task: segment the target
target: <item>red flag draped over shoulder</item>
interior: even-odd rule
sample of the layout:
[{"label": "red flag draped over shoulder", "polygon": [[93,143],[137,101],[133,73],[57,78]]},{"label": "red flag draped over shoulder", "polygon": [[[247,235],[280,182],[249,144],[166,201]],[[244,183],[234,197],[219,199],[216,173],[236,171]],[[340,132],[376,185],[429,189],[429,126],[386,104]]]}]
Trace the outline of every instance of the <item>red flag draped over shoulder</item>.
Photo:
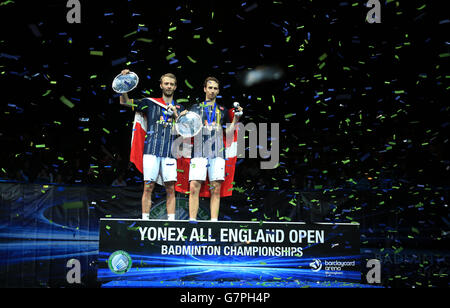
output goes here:
[{"label": "red flag draped over shoulder", "polygon": [[[225,178],[221,186],[221,197],[231,196],[234,180],[235,168],[237,157],[237,129],[235,129],[233,139],[227,142],[226,138],[226,134],[223,134],[225,150]],[[180,157],[182,158],[177,159],[177,167],[178,171],[177,182],[175,186],[175,190],[186,194],[190,192],[189,181],[189,174],[190,158]],[[202,197],[211,197],[209,182],[208,178],[202,184],[199,196]],[[230,120],[234,118],[234,108],[228,110]]]},{"label": "red flag draped over shoulder", "polygon": [[133,129],[131,142],[130,161],[135,164],[136,168],[143,174],[143,156],[145,140],[147,125],[146,117],[140,112],[136,112],[133,125]]}]

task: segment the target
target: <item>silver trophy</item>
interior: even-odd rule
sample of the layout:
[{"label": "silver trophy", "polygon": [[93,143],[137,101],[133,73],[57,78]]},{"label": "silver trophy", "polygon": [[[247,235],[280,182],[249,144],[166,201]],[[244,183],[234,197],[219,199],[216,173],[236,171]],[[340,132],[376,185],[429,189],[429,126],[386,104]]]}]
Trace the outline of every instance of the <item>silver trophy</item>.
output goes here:
[{"label": "silver trophy", "polygon": [[139,79],[137,75],[133,72],[130,72],[126,74],[120,74],[115,77],[112,83],[112,87],[115,92],[120,93],[120,94],[129,92],[134,89],[137,85],[139,81]]},{"label": "silver trophy", "polygon": [[202,120],[200,116],[196,113],[190,111],[188,112],[182,116],[178,117],[178,118],[175,124],[175,128],[178,134],[186,138],[195,136],[196,135],[201,131],[203,125],[202,124]]}]

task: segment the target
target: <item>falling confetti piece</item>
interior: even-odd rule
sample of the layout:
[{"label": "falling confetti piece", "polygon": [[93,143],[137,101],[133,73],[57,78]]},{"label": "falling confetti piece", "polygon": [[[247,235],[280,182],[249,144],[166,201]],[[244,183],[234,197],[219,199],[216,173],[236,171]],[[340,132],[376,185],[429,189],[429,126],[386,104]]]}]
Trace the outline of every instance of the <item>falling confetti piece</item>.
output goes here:
[{"label": "falling confetti piece", "polygon": [[139,41],[147,43],[151,43],[154,41],[152,39],[144,38],[138,38],[137,41]]},{"label": "falling confetti piece", "polygon": [[197,64],[197,61],[193,59],[189,56],[186,57],[190,60],[188,61],[190,61],[195,64],[196,62]]},{"label": "falling confetti piece", "polygon": [[166,60],[169,60],[175,57],[175,53],[173,53],[169,54],[167,57],[166,55]]},{"label": "falling confetti piece", "polygon": [[64,96],[61,96],[60,99],[64,104],[70,108],[73,108],[75,105],[69,100]]},{"label": "falling confetti piece", "polygon": [[193,89],[193,86],[187,81],[189,80],[185,80],[185,82],[186,86],[187,86],[191,89]]},{"label": "falling confetti piece", "polygon": [[103,51],[90,51],[90,55],[97,56],[103,56]]}]

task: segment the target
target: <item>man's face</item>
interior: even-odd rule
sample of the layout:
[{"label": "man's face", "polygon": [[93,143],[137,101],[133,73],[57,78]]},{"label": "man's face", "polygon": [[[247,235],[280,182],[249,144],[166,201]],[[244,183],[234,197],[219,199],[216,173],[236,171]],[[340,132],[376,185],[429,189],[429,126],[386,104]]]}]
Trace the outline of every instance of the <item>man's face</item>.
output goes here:
[{"label": "man's face", "polygon": [[161,81],[160,87],[162,90],[164,95],[169,97],[173,96],[174,92],[176,88],[175,79],[168,77],[164,77]]},{"label": "man's face", "polygon": [[219,86],[217,82],[213,81],[208,81],[206,87],[204,87],[204,91],[206,94],[206,100],[213,101],[211,100],[215,100],[219,92]]}]

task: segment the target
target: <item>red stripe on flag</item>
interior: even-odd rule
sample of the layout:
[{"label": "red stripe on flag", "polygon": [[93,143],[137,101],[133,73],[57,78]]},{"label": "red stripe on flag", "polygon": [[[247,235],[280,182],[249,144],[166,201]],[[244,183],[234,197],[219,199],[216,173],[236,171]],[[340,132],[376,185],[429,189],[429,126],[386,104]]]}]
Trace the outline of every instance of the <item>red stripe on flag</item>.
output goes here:
[{"label": "red stripe on flag", "polygon": [[136,121],[133,130],[132,141],[130,155],[130,161],[135,164],[136,168],[142,173],[143,173],[143,156],[146,132],[139,122]]}]

